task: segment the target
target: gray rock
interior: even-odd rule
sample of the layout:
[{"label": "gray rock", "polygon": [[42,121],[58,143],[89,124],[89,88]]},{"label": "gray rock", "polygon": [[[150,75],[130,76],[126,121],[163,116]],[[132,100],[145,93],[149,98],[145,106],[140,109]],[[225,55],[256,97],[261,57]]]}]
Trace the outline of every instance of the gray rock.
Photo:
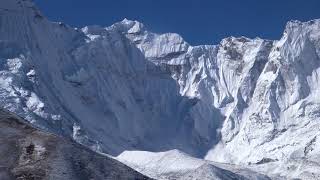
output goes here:
[{"label": "gray rock", "polygon": [[146,180],[151,178],[144,176],[123,164],[109,157],[97,153],[83,146],[76,143],[71,140],[62,138],[42,131],[34,127],[15,115],[0,109],[0,180],[14,179],[21,180],[38,180],[42,179],[53,180],[113,180],[117,179],[132,180]]}]

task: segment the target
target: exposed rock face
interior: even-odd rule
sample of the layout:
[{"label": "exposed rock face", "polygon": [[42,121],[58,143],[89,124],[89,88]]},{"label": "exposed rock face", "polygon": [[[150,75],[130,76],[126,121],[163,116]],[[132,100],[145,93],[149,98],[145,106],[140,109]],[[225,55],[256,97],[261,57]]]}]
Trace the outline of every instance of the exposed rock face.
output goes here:
[{"label": "exposed rock face", "polygon": [[125,179],[129,180],[134,179],[150,179],[111,158],[99,154],[83,146],[73,142],[41,131],[24,122],[25,121],[14,115],[2,110],[0,110],[0,168],[0,179],[7,180],[13,179],[22,180],[36,180],[45,179],[60,180],[99,179],[104,180],[108,179],[112,180],[117,179]]},{"label": "exposed rock face", "polygon": [[269,173],[308,177],[318,173],[319,151],[319,93],[320,19],[304,23],[296,21],[289,22],[280,41],[229,37],[216,46],[191,46],[175,33],[157,34],[148,31],[143,24],[126,19],[107,28],[96,26],[74,29],[62,23],[52,23],[42,16],[30,1],[14,0],[2,0],[0,12],[0,102],[2,106],[16,113],[42,128],[61,135],[72,137],[77,141],[95,150],[117,155],[126,150],[164,151],[174,149],[178,149],[194,156],[216,161],[246,165],[255,164],[262,169],[279,167]]}]

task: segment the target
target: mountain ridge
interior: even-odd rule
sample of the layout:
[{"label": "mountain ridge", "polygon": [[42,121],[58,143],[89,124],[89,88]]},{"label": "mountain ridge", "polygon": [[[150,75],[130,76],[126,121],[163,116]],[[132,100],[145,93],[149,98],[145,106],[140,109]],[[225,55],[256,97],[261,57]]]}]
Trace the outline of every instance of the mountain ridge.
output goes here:
[{"label": "mountain ridge", "polygon": [[126,150],[163,151],[178,149],[195,157],[226,163],[248,165],[264,162],[262,166],[282,167],[272,172],[286,176],[293,171],[299,174],[319,173],[312,168],[305,173],[295,162],[287,168],[286,164],[292,161],[302,162],[306,159],[311,162],[318,158],[317,130],[320,125],[317,121],[319,105],[318,91],[320,44],[320,19],[306,22],[288,21],[282,38],[278,41],[266,40],[258,38],[233,37],[225,38],[217,45],[192,46],[176,33],[158,34],[149,32],[142,23],[126,19],[109,27],[88,26],[81,29],[74,29],[62,23],[51,23],[26,1],[14,0],[18,4],[12,5],[13,1],[5,0],[2,4],[23,9],[20,14],[2,10],[0,20],[0,57],[2,61],[0,65],[0,101],[3,107],[25,118],[34,124],[51,132],[72,138],[96,151],[118,155]]}]

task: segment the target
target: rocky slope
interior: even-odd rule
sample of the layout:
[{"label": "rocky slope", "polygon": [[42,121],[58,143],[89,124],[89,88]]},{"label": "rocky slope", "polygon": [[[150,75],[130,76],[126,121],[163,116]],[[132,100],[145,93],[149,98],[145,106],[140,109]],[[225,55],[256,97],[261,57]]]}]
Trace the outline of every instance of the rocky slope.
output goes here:
[{"label": "rocky slope", "polygon": [[319,93],[320,20],[305,22],[292,21],[287,24],[282,38],[278,41],[230,37],[225,39],[218,45],[191,46],[175,33],[157,34],[150,32],[140,22],[124,20],[109,27],[92,26],[81,29],[74,29],[62,23],[54,23],[47,20],[29,0],[1,0],[0,15],[0,104],[5,108],[18,114],[34,124],[51,132],[70,137],[94,150],[117,155],[126,150],[163,151],[178,149],[193,156],[219,162],[250,166],[269,173],[286,176],[316,178],[319,174],[319,121]]},{"label": "rocky slope", "polygon": [[63,139],[54,135],[43,132],[33,127],[22,119],[4,110],[0,110],[0,179],[7,180],[13,179],[24,180],[52,179],[57,180],[101,179],[101,180],[112,179],[134,179],[147,180],[148,178],[131,169],[125,165],[111,158],[99,154],[67,139]]}]

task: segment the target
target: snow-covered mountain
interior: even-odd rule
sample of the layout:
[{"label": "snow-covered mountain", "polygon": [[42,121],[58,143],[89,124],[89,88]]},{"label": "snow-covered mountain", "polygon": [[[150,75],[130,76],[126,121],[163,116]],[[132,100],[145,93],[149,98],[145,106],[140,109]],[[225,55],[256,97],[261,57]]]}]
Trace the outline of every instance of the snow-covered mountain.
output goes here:
[{"label": "snow-covered mountain", "polygon": [[159,34],[150,32],[140,22],[124,20],[109,27],[92,26],[76,29],[62,23],[54,23],[47,20],[30,0],[0,0],[0,106],[23,117],[32,123],[51,132],[66,136],[72,137],[77,141],[97,151],[117,155],[127,150],[162,151],[178,149],[195,157],[223,163],[229,163],[249,167],[267,174],[295,177],[319,178],[320,146],[319,137],[320,121],[319,75],[320,71],[320,20],[305,22],[292,21],[287,24],[282,38],[278,41],[230,37],[222,40],[219,45],[190,46],[182,37],[175,33]]}]

